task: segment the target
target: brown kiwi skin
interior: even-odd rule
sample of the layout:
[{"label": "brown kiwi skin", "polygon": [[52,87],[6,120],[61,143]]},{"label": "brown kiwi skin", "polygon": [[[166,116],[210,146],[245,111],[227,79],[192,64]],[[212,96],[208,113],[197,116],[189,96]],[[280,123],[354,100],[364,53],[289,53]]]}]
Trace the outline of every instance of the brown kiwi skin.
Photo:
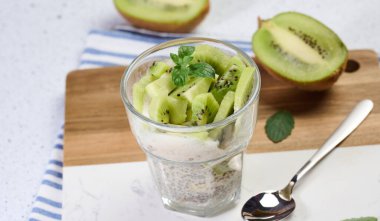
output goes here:
[{"label": "brown kiwi skin", "polygon": [[118,9],[119,13],[134,26],[154,31],[160,32],[181,33],[187,33],[191,31],[205,18],[209,11],[210,5],[209,1],[208,0],[201,12],[194,18],[184,23],[166,23],[147,21],[134,17],[124,13]]},{"label": "brown kiwi skin", "polygon": [[[254,57],[255,62],[259,64],[266,72],[275,78],[283,81],[292,85],[301,90],[310,91],[323,91],[331,88],[338,79],[346,67],[348,59],[348,55],[347,55],[342,65],[335,71],[326,78],[319,81],[312,82],[308,83],[299,83],[286,78],[278,74],[273,70],[262,62],[260,60],[258,57]],[[262,25],[263,20],[259,17],[258,18],[258,27],[260,28]]]},{"label": "brown kiwi skin", "polygon": [[345,59],[345,60],[341,66],[335,71],[327,77],[319,81],[312,82],[308,83],[301,83],[293,81],[284,77],[283,77],[261,62],[259,58],[257,57],[254,58],[255,62],[261,66],[266,72],[275,78],[287,83],[301,90],[308,91],[323,91],[331,88],[333,85],[338,79],[346,67],[348,59],[348,55]]}]

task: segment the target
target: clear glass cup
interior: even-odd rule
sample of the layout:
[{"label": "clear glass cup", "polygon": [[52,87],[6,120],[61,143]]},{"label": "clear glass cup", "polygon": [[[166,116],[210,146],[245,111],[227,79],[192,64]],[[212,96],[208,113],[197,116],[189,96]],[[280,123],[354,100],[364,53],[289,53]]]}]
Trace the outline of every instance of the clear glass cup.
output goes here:
[{"label": "clear glass cup", "polygon": [[[258,68],[251,58],[235,46],[218,40],[203,38],[184,38],[166,42],[155,46],[144,52],[133,61],[126,70],[121,80],[121,94],[126,110],[132,131],[139,145],[146,154],[152,175],[161,195],[164,206],[169,209],[199,216],[211,216],[234,204],[240,196],[242,174],[243,154],[252,136],[256,120],[260,86],[260,76]],[[148,67],[156,60],[168,59],[170,53],[177,53],[179,46],[184,45],[196,45],[199,44],[207,44],[219,48],[231,56],[239,56],[247,66],[255,67],[254,82],[249,99],[243,108],[221,121],[201,126],[183,126],[158,123],[141,114],[133,107],[132,98],[132,85],[144,75]]]}]

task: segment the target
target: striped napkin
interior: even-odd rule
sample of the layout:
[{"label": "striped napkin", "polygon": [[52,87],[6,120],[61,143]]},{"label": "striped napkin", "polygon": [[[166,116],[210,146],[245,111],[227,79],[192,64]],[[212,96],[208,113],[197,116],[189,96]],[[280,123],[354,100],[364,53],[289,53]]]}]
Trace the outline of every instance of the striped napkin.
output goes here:
[{"label": "striped napkin", "polygon": [[[128,64],[139,54],[151,47],[157,44],[180,37],[201,36],[193,34],[183,35],[159,34],[151,32],[137,30],[137,29],[122,27],[123,31],[119,30],[115,31],[93,30],[89,32],[87,42],[84,51],[80,58],[79,69],[96,68],[108,66],[115,66]],[[57,138],[52,157],[48,164],[47,168],[43,177],[40,188],[34,202],[30,216],[28,221],[41,221],[62,220],[62,182],[63,176],[62,172],[63,162],[63,127]],[[213,37],[233,44],[241,49],[248,54],[252,55],[250,40],[244,41],[229,39],[224,39],[217,36],[206,36],[202,35],[202,37]]]}]

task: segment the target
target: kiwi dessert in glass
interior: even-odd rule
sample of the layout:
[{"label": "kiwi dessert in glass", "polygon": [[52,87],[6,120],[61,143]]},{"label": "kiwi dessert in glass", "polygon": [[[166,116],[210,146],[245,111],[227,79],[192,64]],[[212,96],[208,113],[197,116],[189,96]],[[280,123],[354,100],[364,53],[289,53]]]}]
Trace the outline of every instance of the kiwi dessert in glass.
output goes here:
[{"label": "kiwi dessert in glass", "polygon": [[127,113],[131,129],[139,145],[146,154],[151,173],[161,195],[164,206],[169,209],[199,216],[211,216],[234,204],[240,195],[243,159],[244,152],[252,136],[256,120],[260,86],[260,76],[258,68],[251,58],[239,49],[232,45],[221,41],[205,38],[184,38],[166,42],[153,47],[144,52],[134,60],[126,70],[121,81],[121,94]]}]

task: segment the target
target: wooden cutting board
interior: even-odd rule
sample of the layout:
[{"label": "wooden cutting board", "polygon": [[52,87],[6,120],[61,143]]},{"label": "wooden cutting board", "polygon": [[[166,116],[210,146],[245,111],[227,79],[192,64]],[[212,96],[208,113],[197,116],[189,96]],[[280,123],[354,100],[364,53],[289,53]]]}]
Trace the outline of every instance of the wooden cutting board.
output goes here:
[{"label": "wooden cutting board", "polygon": [[[355,61],[359,64],[359,70],[349,73],[345,72],[331,90],[313,93],[300,91],[272,78],[262,71],[262,87],[260,96],[258,120],[253,138],[249,144],[247,152],[252,153],[295,150],[317,148],[321,146],[325,140],[334,130],[350,111],[358,101],[368,98],[373,100],[375,105],[371,114],[363,124],[349,137],[340,146],[354,146],[380,143],[380,70],[376,53],[370,50],[356,50],[350,52],[350,60]],[[121,77],[125,67],[114,67],[86,70],[79,70],[71,72],[67,77],[64,149],[64,166],[124,162],[145,160],[144,154],[138,146],[131,132],[123,104],[120,97],[119,88]],[[280,109],[290,110],[295,118],[295,128],[290,137],[278,144],[272,143],[266,136],[264,130],[265,122],[268,117]]]}]

